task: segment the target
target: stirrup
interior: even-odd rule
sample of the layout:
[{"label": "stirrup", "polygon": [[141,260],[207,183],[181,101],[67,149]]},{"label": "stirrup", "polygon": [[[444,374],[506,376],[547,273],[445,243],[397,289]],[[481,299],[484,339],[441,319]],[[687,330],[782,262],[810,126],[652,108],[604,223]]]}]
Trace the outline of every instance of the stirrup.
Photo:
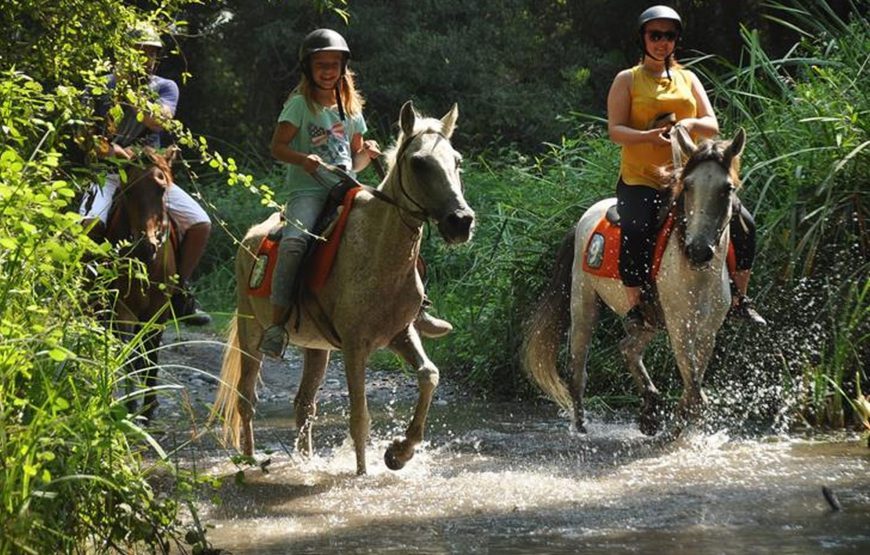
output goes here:
[{"label": "stirrup", "polygon": [[210,324],[212,320],[211,316],[202,310],[198,302],[185,282],[179,291],[174,294],[172,298],[172,307],[176,320],[189,325],[198,326],[202,326]]},{"label": "stirrup", "polygon": [[728,316],[754,324],[761,326],[766,326],[767,322],[756,310],[753,303],[749,297],[744,295],[739,295],[738,298],[737,303],[732,306],[729,311]]}]

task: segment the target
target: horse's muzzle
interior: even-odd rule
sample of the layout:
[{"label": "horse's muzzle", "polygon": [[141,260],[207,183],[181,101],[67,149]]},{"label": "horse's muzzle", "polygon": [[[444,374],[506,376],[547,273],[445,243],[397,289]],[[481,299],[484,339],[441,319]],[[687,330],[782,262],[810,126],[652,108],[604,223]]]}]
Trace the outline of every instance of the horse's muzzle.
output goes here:
[{"label": "horse's muzzle", "polygon": [[715,250],[713,246],[709,244],[697,243],[691,243],[686,245],[686,255],[691,264],[697,267],[702,267],[708,265],[711,261],[715,253]]},{"label": "horse's muzzle", "polygon": [[445,241],[449,244],[463,243],[468,241],[472,235],[475,222],[475,215],[472,209],[466,207],[452,212],[438,221],[438,229]]}]

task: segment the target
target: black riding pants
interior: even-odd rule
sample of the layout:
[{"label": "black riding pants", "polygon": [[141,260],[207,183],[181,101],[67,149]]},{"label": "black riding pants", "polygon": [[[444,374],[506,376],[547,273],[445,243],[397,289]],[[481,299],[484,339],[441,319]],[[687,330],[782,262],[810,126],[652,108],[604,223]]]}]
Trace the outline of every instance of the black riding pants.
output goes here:
[{"label": "black riding pants", "polygon": [[[649,281],[656,230],[654,229],[659,210],[664,199],[664,195],[656,189],[640,185],[626,185],[620,177],[617,186],[617,201],[621,230],[621,244],[619,260],[619,269],[623,284],[630,287],[638,287]],[[755,235],[756,229],[753,217],[738,199],[734,197],[733,215],[730,224],[730,234],[735,250],[738,271],[751,269],[755,254]]]},{"label": "black riding pants", "polygon": [[655,226],[658,213],[664,199],[663,194],[654,188],[640,185],[626,185],[621,177],[617,184],[617,209],[620,217],[621,239],[619,262],[619,269],[623,285],[630,287],[638,287],[649,281],[655,235]]},{"label": "black riding pants", "polygon": [[737,197],[733,195],[732,217],[730,223],[730,237],[735,250],[736,260],[736,270],[741,271],[751,269],[755,257],[756,245],[756,225],[754,219],[751,214]]}]

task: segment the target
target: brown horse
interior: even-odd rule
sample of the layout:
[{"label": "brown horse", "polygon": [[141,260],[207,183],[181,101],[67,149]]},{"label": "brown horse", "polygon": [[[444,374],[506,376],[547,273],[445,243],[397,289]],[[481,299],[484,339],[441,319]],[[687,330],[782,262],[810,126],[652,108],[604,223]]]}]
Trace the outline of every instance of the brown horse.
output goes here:
[{"label": "brown horse", "polygon": [[[168,302],[175,287],[176,261],[171,238],[171,225],[166,204],[167,192],[173,183],[171,165],[177,150],[171,147],[162,155],[147,147],[137,159],[125,167],[126,179],[116,196],[105,234],[110,243],[118,247],[122,262],[119,273],[111,287],[116,293],[113,305],[111,327],[117,335],[135,347],[128,363],[131,367],[127,382],[127,407],[132,414],[137,410],[137,397],[142,396],[142,416],[147,420],[152,419],[158,403],[154,389],[158,370],[158,351],[163,331],[163,325],[170,313]],[[145,387],[144,394],[133,390],[137,381]]]},{"label": "brown horse", "polygon": [[[459,168],[461,158],[450,143],[458,113],[456,106],[440,120],[419,117],[409,101],[400,112],[401,131],[391,155],[390,169],[376,197],[364,191],[356,195],[332,270],[320,292],[306,295],[286,326],[291,342],[304,349],[304,374],[294,403],[298,433],[297,448],[306,455],[311,453],[312,419],[316,411],[316,398],[332,350],[342,350],[350,401],[350,432],[355,446],[357,474],[366,473],[365,449],[370,423],[365,391],[365,365],[372,351],[388,346],[416,369],[420,391],[415,413],[404,440],[395,440],[384,456],[388,468],[399,469],[413,456],[415,446],[421,442],[430,403],[439,378],[439,371],[427,356],[413,324],[423,301],[423,286],[416,269],[424,222],[434,220],[442,237],[447,243],[463,243],[471,238],[475,215],[463,197]],[[277,223],[277,215],[249,230],[235,260],[239,303],[226,350],[214,412],[223,416],[225,437],[248,456],[254,453],[253,419],[256,400],[256,383],[263,356],[256,350],[262,333],[271,321],[271,307],[267,299],[247,295],[248,279],[260,240]]]},{"label": "brown horse", "polygon": [[[682,128],[678,128],[676,139],[683,154],[689,158],[675,186],[676,228],[667,242],[656,283],[665,326],[684,385],[678,412],[681,422],[698,414],[705,401],[702,386],[704,374],[713,349],[716,334],[725,319],[731,300],[726,258],[730,238],[728,226],[731,216],[732,196],[739,185],[738,160],[745,142],[745,133],[741,128],[732,141],[706,141],[697,147]],[[585,431],[583,399],[587,378],[587,353],[602,302],[623,317],[630,307],[623,286],[619,280],[594,275],[583,270],[584,251],[598,222],[615,203],[615,199],[605,199],[589,208],[566,238],[558,255],[552,280],[527,323],[521,359],[525,371],[546,394],[571,413],[577,431]],[[620,348],[643,401],[640,419],[641,432],[651,435],[658,431],[660,395],[648,374],[642,360],[643,352],[657,330],[635,330],[620,342]],[[570,318],[569,343],[572,378],[566,385],[556,370],[556,359]]]}]

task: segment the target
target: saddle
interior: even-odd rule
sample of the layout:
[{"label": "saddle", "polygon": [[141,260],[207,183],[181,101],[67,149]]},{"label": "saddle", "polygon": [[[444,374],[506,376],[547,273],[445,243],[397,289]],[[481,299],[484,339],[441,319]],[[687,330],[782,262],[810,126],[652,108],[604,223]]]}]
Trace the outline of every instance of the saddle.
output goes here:
[{"label": "saddle", "polygon": [[[621,277],[619,271],[619,258],[621,239],[621,229],[617,207],[614,203],[606,212],[597,224],[584,248],[582,266],[583,271],[601,277],[619,280]],[[654,283],[659,271],[666,246],[674,228],[675,216],[672,210],[662,210],[657,221],[657,229],[655,245],[653,250],[652,267],[650,274],[651,283]],[[736,258],[733,243],[729,243],[727,258],[727,263],[730,274],[734,272],[736,267]]]},{"label": "saddle", "polygon": [[[297,279],[295,289],[300,289],[303,282],[311,292],[317,292],[321,290],[330,274],[355,196],[363,188],[353,187],[345,191],[342,199],[330,198],[320,215],[314,228],[314,233],[326,238],[326,242],[317,241],[310,245],[302,260],[300,274],[301,279]],[[277,225],[262,239],[257,252],[257,259],[252,267],[248,283],[248,294],[255,297],[268,297],[271,293],[272,276],[278,256],[278,248],[286,222],[282,217],[281,222]]]}]

